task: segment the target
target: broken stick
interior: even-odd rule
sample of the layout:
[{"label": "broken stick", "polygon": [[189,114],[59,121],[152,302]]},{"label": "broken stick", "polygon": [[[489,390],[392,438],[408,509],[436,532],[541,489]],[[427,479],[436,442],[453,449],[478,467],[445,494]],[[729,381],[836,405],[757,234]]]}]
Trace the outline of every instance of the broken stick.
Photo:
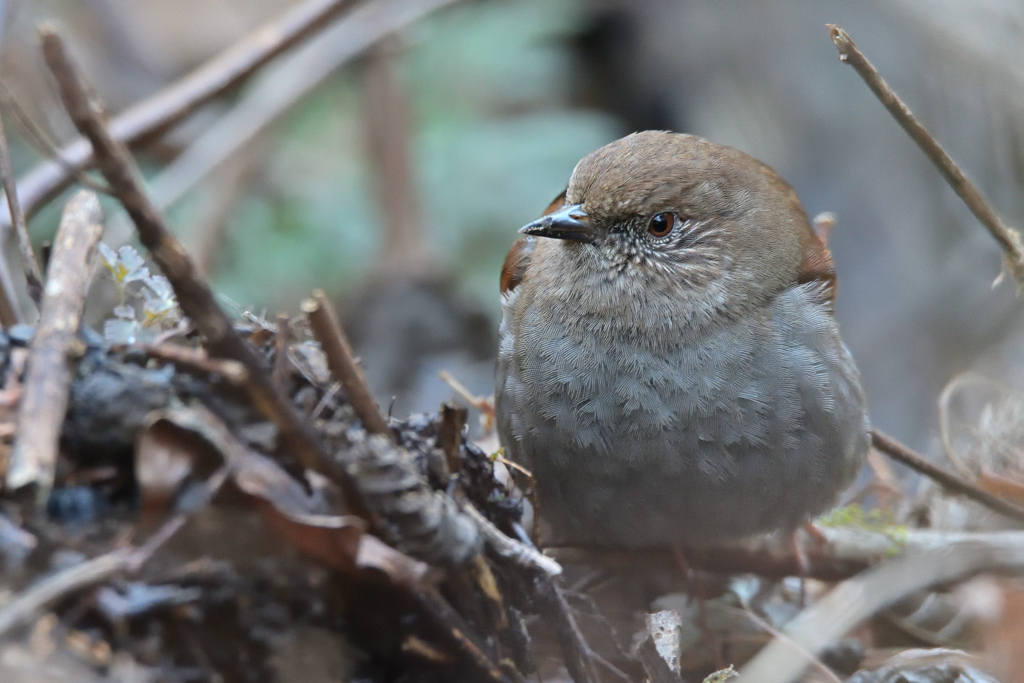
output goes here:
[{"label": "broken stick", "polygon": [[6,478],[7,488],[17,489],[30,484],[38,484],[44,500],[53,483],[61,426],[66,413],[76,347],[82,343],[77,338],[95,251],[103,230],[103,212],[95,193],[82,190],[67,203],[53,246],[37,329],[31,344],[22,400],[19,408],[17,436]]}]

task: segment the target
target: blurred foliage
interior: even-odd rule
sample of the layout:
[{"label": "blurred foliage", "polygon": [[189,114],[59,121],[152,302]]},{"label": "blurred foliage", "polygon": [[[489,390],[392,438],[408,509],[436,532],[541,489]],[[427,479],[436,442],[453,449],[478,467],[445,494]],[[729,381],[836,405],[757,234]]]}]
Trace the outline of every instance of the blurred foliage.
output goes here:
[{"label": "blurred foliage", "polygon": [[883,534],[889,537],[893,542],[893,546],[887,550],[887,555],[895,555],[905,546],[908,530],[906,526],[898,524],[893,513],[886,509],[874,508],[867,510],[857,504],[853,504],[834,509],[817,518],[816,522],[822,526],[831,527],[852,527]]},{"label": "blurred foliage", "polygon": [[[615,122],[605,116],[567,107],[574,60],[565,40],[583,20],[581,4],[570,0],[530,0],[511,3],[464,3],[433,17],[408,31],[401,67],[413,104],[417,187],[432,258],[466,292],[497,314],[497,273],[518,228],[536,216],[564,186],[575,163],[585,154],[616,136]],[[244,306],[290,307],[313,286],[340,293],[353,292],[368,273],[379,248],[380,220],[372,176],[366,167],[357,78],[350,71],[337,76],[307,101],[277,130],[270,152],[262,157],[265,170],[231,217],[228,242],[217,255],[214,282],[217,289]],[[175,215],[179,224],[191,214],[186,207]]]},{"label": "blurred foliage", "polygon": [[717,671],[705,678],[703,683],[723,683],[739,676],[738,672],[731,665],[724,669]]}]

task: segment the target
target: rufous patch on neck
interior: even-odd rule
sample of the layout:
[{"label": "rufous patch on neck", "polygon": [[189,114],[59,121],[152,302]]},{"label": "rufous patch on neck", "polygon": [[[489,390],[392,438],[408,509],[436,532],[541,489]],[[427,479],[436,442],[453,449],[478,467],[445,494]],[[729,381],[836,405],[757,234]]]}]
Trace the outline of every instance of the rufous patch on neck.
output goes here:
[{"label": "rufous patch on neck", "polygon": [[825,240],[808,225],[806,230],[801,231],[801,244],[803,251],[803,259],[797,270],[797,280],[799,284],[814,283],[820,283],[823,300],[830,308],[834,307],[836,292],[836,277],[832,255],[826,244]]},{"label": "rufous patch on neck", "polygon": [[522,280],[529,266],[531,256],[536,244],[537,237],[525,236],[516,241],[506,256],[500,275],[500,291],[503,296],[513,290]]},{"label": "rufous patch on neck", "polygon": [[[538,238],[530,236],[524,236],[516,241],[506,256],[500,275],[500,291],[502,295],[509,293],[521,282],[530,264],[530,259]],[[541,215],[548,215],[562,208],[565,203],[566,192],[564,190],[552,201]]]}]

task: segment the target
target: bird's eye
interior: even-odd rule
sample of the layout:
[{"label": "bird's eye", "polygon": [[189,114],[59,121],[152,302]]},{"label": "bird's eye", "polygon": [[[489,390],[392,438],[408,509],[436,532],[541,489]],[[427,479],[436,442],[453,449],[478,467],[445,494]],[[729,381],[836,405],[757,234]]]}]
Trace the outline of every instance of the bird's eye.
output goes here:
[{"label": "bird's eye", "polygon": [[651,235],[659,238],[667,236],[672,230],[676,223],[676,216],[670,212],[663,212],[652,217],[649,223],[648,230]]}]

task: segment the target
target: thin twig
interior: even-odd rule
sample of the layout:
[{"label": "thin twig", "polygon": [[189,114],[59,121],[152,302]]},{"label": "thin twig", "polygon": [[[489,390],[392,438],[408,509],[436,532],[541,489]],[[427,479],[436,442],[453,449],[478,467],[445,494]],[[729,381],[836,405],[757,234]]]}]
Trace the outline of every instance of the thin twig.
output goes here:
[{"label": "thin twig", "polygon": [[43,288],[41,271],[30,240],[24,215],[18,202],[16,182],[9,155],[6,133],[0,116],[0,176],[8,203],[11,221],[15,228],[29,295],[38,309],[41,305]]},{"label": "thin twig", "polygon": [[[325,27],[343,10],[353,4],[353,0],[308,0],[247,35],[187,75],[150,97],[132,106],[110,121],[110,131],[115,140],[131,145],[139,144],[161,134],[208,102],[238,86],[268,62]],[[19,193],[26,215],[31,215],[66,187],[74,176],[68,171],[85,169],[94,162],[88,140],[79,139],[62,148],[59,155],[63,162],[44,161],[21,180]],[[0,225],[7,225],[0,213]]]},{"label": "thin twig", "polygon": [[745,605],[742,609],[734,608],[736,612],[744,615],[756,625],[778,641],[791,647],[802,655],[808,663],[816,669],[831,683],[842,683],[835,673],[817,657],[787,635],[759,616]]},{"label": "thin twig", "polygon": [[221,468],[207,480],[201,501],[197,501],[190,513],[182,513],[172,516],[142,546],[119,548],[63,570],[32,585],[0,608],[0,637],[30,618],[44,608],[77,591],[123,573],[137,573],[159,548],[164,544],[182,527],[189,517],[208,503],[227,478],[228,468]]},{"label": "thin twig", "polygon": [[574,683],[598,683],[603,679],[597,674],[596,665],[600,665],[612,675],[627,683],[633,679],[627,674],[592,650],[578,625],[572,608],[568,602],[565,591],[557,581],[547,576],[540,575],[534,583],[534,599],[539,605],[542,616],[551,622],[562,654],[562,658],[568,672]]},{"label": "thin twig", "polygon": [[[562,589],[553,580],[547,579],[540,587],[541,609],[547,618],[552,622],[567,670],[574,683],[598,683],[602,680],[597,673],[591,651],[578,625]],[[628,681],[628,677],[623,678]]]},{"label": "thin twig", "polygon": [[13,282],[6,259],[0,255],[0,324],[6,327],[23,322],[23,314],[18,303]]},{"label": "thin twig", "polygon": [[277,333],[275,339],[275,354],[272,372],[272,380],[275,387],[280,391],[285,391],[290,363],[288,356],[288,350],[291,339],[291,332],[289,316],[281,312],[277,317]]},{"label": "thin twig", "polygon": [[90,91],[69,55],[61,38],[52,27],[41,27],[40,32],[44,56],[57,80],[65,107],[77,127],[92,143],[98,167],[134,222],[140,239],[173,287],[180,306],[206,340],[206,347],[212,355],[241,362],[248,373],[247,392],[252,403],[278,427],[284,445],[302,465],[325,475],[341,487],[350,510],[359,516],[369,516],[359,491],[344,468],[327,454],[317,434],[280,392],[276,391],[261,359],[236,331],[230,319],[218,304],[208,283],[202,279],[188,254],[166,226],[164,219],[145,194],[140,173],[126,146],[112,137],[103,122],[101,104],[90,97]]},{"label": "thin twig", "polygon": [[210,358],[205,350],[174,344],[164,344],[143,345],[142,350],[149,357],[167,361],[185,367],[212,374],[219,374],[233,384],[239,386],[245,386],[249,379],[249,375],[244,365],[235,360]]},{"label": "thin twig", "polygon": [[341,382],[334,382],[323,394],[311,413],[310,414],[310,420],[317,421],[327,407],[335,397],[342,387]]},{"label": "thin twig", "polygon": [[[457,0],[377,0],[362,3],[332,25],[260,74],[233,106],[192,141],[185,150],[155,176],[149,186],[151,199],[164,211],[205,181],[222,164],[249,148],[302,99],[308,96],[341,66],[358,56],[382,37],[401,30],[430,13]],[[119,222],[116,217],[106,231],[113,247],[128,239],[127,231],[118,230]]]},{"label": "thin twig", "polygon": [[[960,581],[982,572],[1019,572],[1024,570],[1024,548],[1014,544],[1008,545],[997,542],[965,541],[906,556],[881,564],[839,585],[823,598],[797,616],[784,630],[788,638],[806,652],[817,654],[868,618],[912,593],[934,586]],[[807,666],[805,654],[793,648],[792,644],[774,640],[741,670],[740,680],[762,683],[793,683]]]},{"label": "thin twig", "polygon": [[975,477],[954,446],[950,423],[953,397],[966,387],[970,385],[982,385],[993,394],[999,395],[1000,400],[1005,400],[1005,395],[1010,392],[1008,388],[996,381],[975,372],[968,371],[959,374],[949,381],[941,393],[938,402],[938,425],[940,440],[947,458],[961,475],[969,479]]},{"label": "thin twig", "polygon": [[134,548],[122,548],[104,554],[68,568],[36,583],[5,604],[0,609],[0,636],[29,619],[45,607],[78,590],[102,581],[128,569],[134,553]]},{"label": "thin twig", "polygon": [[7,474],[7,487],[14,489],[34,483],[39,485],[41,497],[47,495],[54,481],[60,431],[67,408],[77,338],[94,254],[103,230],[103,213],[96,195],[82,190],[67,203],[54,243],[37,329],[31,344],[23,395],[18,414],[18,433]]},{"label": "thin twig", "polygon": [[479,679],[493,681],[497,683],[511,683],[511,680],[486,650],[486,644],[454,609],[438,594],[431,590],[414,591],[411,596],[421,611],[422,615],[432,622],[432,626],[440,632],[460,654],[462,659],[474,667],[480,675]]},{"label": "thin twig", "polygon": [[348,396],[349,401],[367,431],[372,434],[391,435],[388,425],[370,391],[360,369],[356,365],[352,351],[345,334],[330,303],[322,291],[318,290],[313,293],[313,298],[302,303],[302,310],[307,315],[314,338],[320,343],[332,376],[342,384]]},{"label": "thin twig", "polygon": [[963,495],[994,511],[1018,522],[1024,522],[1024,508],[993,495],[955,473],[932,463],[924,457],[892,438],[876,430],[872,430],[872,445],[878,450],[920,473],[934,480],[947,490]]},{"label": "thin twig", "polygon": [[976,217],[989,231],[1003,250],[1008,269],[1019,285],[1024,286],[1024,249],[1019,234],[1004,224],[1000,217],[942,147],[917,119],[858,48],[851,38],[840,26],[828,25],[830,38],[839,51],[840,60],[852,66],[883,105],[934,164],[949,184]]},{"label": "thin twig", "polygon": [[437,439],[444,455],[448,472],[446,476],[457,475],[462,471],[461,449],[463,438],[463,433],[467,420],[468,412],[466,408],[454,406],[444,402],[441,407]]},{"label": "thin twig", "polygon": [[494,411],[494,405],[485,397],[480,397],[476,396],[457,379],[447,371],[441,370],[438,374],[439,378],[444,382],[471,406],[487,414],[493,415]]},{"label": "thin twig", "polygon": [[84,169],[75,168],[63,159],[61,150],[53,140],[53,136],[49,134],[27,113],[4,83],[0,80],[0,104],[5,111],[11,114],[24,140],[42,157],[56,162],[61,165],[74,180],[85,187],[94,191],[98,194],[109,195],[109,189],[101,182],[93,180]]},{"label": "thin twig", "polygon": [[563,571],[561,565],[556,561],[544,555],[535,549],[528,546],[507,536],[503,533],[470,503],[464,502],[461,507],[463,512],[476,522],[481,534],[496,553],[508,559],[518,566],[538,570],[542,572],[549,577],[560,575]]}]

